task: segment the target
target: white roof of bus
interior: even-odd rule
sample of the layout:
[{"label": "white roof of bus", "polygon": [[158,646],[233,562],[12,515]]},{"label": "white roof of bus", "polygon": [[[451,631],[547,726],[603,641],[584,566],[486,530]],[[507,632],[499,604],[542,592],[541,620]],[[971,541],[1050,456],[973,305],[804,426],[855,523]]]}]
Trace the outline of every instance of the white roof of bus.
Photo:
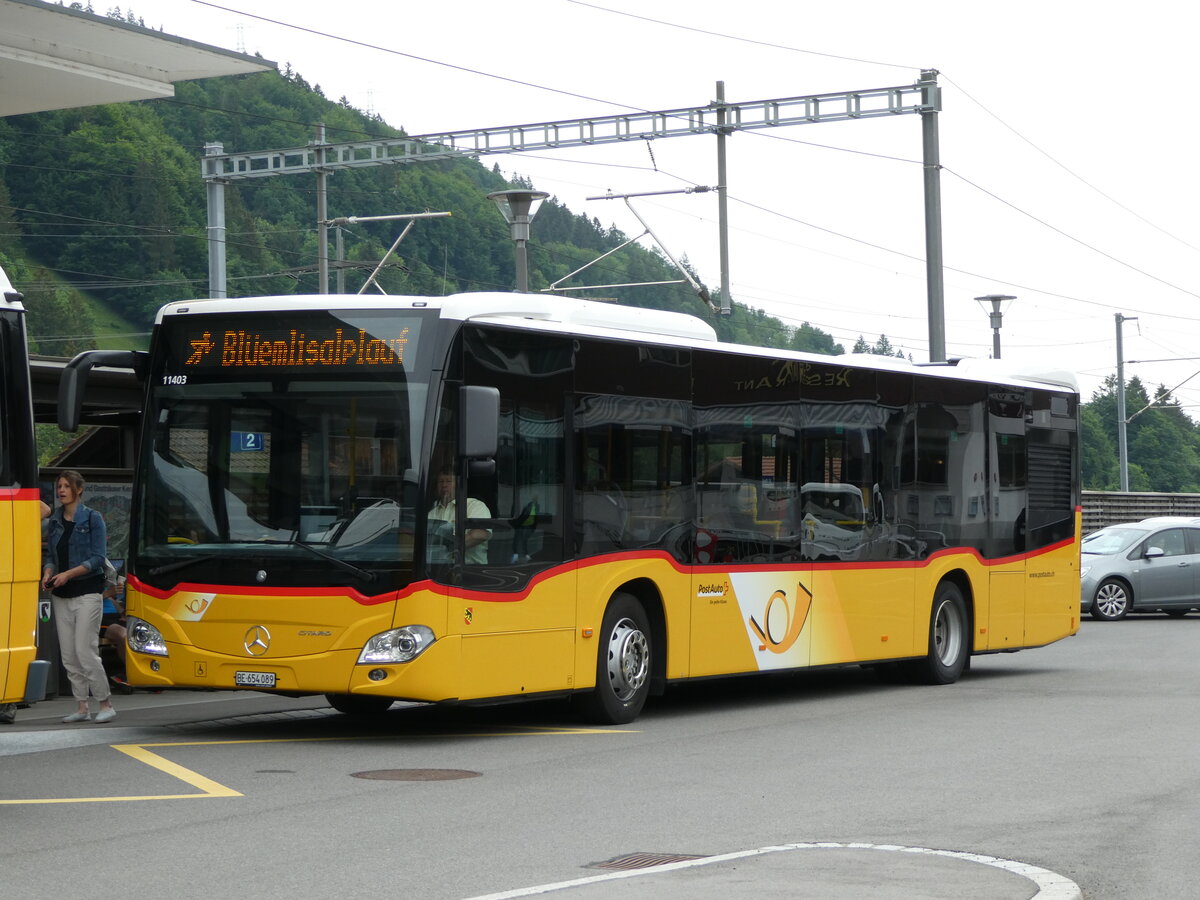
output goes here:
[{"label": "white roof of bus", "polygon": [[714,328],[698,316],[551,295],[493,292],[479,292],[436,297],[363,295],[291,295],[268,297],[182,301],[169,304],[159,311],[157,322],[168,316],[199,313],[276,312],[283,308],[299,310],[369,309],[373,307],[403,309],[440,309],[441,318],[495,324],[523,324],[541,331],[637,339],[643,342],[704,347],[773,358],[783,357],[820,364],[839,363],[867,369],[909,372],[928,376],[1028,387],[1051,387],[1079,393],[1075,374],[1065,370],[1011,365],[1008,361],[987,359],[963,359],[952,365],[919,365],[900,358],[863,354],[851,354],[835,357],[752,346],[719,343]]},{"label": "white roof of bus", "polygon": [[0,269],[0,299],[9,304],[11,308],[23,309],[20,300],[22,296],[14,287],[1,266]]}]

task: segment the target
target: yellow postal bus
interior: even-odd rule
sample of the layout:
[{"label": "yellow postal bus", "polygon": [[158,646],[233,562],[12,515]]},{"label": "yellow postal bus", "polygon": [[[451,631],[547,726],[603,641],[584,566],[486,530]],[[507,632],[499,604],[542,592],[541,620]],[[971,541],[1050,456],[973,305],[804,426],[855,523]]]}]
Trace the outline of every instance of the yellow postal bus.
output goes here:
[{"label": "yellow postal bus", "polygon": [[22,298],[0,268],[0,705],[41,700],[44,696],[50,663],[37,659],[38,591],[41,567],[40,502],[31,395],[30,375]]},{"label": "yellow postal bus", "polygon": [[[1009,372],[992,360],[926,367],[878,357],[823,357],[719,343],[707,323],[685,315],[543,296],[477,293],[440,298],[336,296],[209,300],[170,304],[158,316],[149,360],[121,361],[149,374],[128,560],[129,680],[140,685],[324,694],[342,712],[384,711],[394,700],[473,703],[572,694],[595,721],[630,722],[651,694],[688,679],[855,664],[939,685],[956,681],[972,656],[1046,645],[1078,630],[1078,394],[1069,375]],[[69,368],[64,397],[77,394],[87,356]]]}]

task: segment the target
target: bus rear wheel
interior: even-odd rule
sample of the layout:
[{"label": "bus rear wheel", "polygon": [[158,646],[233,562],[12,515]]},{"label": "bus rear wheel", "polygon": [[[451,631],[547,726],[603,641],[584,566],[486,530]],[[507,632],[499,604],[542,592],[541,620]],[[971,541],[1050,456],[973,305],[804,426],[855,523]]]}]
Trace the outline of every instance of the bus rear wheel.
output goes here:
[{"label": "bus rear wheel", "polygon": [[922,659],[912,663],[911,673],[915,680],[928,684],[951,684],[958,680],[966,666],[970,650],[969,641],[968,619],[965,600],[959,586],[945,580],[935,591],[931,612],[927,655]]},{"label": "bus rear wheel", "polygon": [[648,619],[642,605],[631,594],[617,593],[612,598],[605,613],[601,630],[597,657],[596,687],[590,694],[582,695],[580,701],[585,715],[591,721],[604,724],[627,724],[640,714],[649,693],[652,664],[652,646]]},{"label": "bus rear wheel", "polygon": [[344,714],[353,715],[370,715],[381,714],[391,707],[394,701],[390,698],[367,695],[337,694],[326,694],[325,698],[334,709]]}]

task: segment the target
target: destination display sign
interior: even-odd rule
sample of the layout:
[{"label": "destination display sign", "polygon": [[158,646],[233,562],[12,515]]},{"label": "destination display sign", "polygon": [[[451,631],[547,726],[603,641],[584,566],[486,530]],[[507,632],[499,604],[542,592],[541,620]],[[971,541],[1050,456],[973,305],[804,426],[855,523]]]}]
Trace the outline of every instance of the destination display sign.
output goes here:
[{"label": "destination display sign", "polygon": [[286,313],[266,322],[260,317],[200,317],[172,322],[173,334],[170,340],[173,360],[167,370],[173,375],[204,374],[212,376],[218,373],[255,370],[265,375],[269,372],[332,372],[401,371],[412,365],[420,322],[419,318],[370,316],[370,322],[358,322],[334,316],[304,316],[302,321],[290,323]]}]

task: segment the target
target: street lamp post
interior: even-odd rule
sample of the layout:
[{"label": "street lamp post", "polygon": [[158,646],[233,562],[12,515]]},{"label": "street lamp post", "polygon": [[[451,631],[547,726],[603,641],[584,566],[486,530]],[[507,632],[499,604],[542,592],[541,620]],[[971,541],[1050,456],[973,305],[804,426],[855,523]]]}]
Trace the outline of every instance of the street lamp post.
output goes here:
[{"label": "street lamp post", "polygon": [[[1000,332],[1003,317],[1002,304],[1007,308],[1007,304],[1016,299],[1013,295],[997,295],[993,294],[974,298],[989,315],[990,324],[993,330],[993,359],[999,359],[1001,355]],[[989,313],[985,304],[990,304],[991,308]]]},{"label": "street lamp post", "polygon": [[510,227],[515,248],[516,266],[516,290],[520,292],[528,292],[528,270],[526,246],[529,237],[530,223],[538,208],[549,195],[547,192],[522,189],[514,189],[489,193],[487,197],[493,201]]},{"label": "street lamp post", "polygon": [[1127,427],[1123,346],[1123,322],[1134,321],[1138,317],[1129,317],[1119,313],[1115,313],[1116,331],[1117,379],[1115,395],[1117,410],[1119,473],[1119,491],[1129,492],[1129,465],[1127,435]]}]

